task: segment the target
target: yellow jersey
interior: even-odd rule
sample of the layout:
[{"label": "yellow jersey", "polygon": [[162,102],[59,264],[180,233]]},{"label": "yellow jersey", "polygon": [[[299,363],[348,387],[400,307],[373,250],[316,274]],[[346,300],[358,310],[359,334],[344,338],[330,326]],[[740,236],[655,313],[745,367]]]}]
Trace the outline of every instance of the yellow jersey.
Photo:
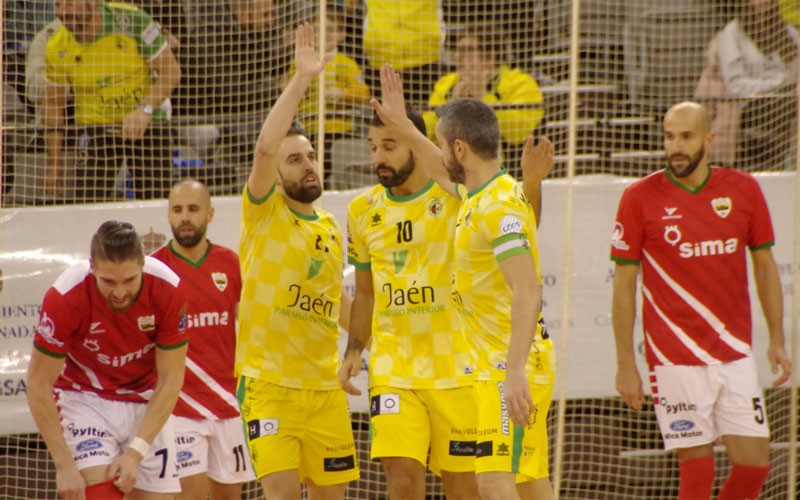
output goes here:
[{"label": "yellow jersey", "polygon": [[410,389],[443,389],[469,385],[473,379],[468,346],[451,300],[453,251],[452,240],[460,201],[431,180],[421,191],[405,197],[394,196],[388,189],[378,185],[354,199],[348,206],[348,262],[357,269],[372,271],[375,305],[372,324],[372,341],[369,364],[370,386],[386,386]]},{"label": "yellow jersey", "polygon": [[282,194],[277,192],[277,183],[263,199],[252,199],[246,187],[243,198],[240,255],[243,285],[239,308],[239,329],[235,360],[235,373],[290,388],[316,390],[338,390],[338,325],[343,257],[340,228],[334,216],[318,207],[314,216],[299,214],[288,206]]},{"label": "yellow jersey", "polygon": [[[541,276],[537,244],[535,216],[518,182],[501,170],[484,185],[468,194],[460,209],[455,231],[454,300],[463,320],[467,338],[470,342],[478,380],[505,381],[505,368],[511,333],[511,313],[512,293],[497,263],[523,252],[532,256],[540,284]],[[552,375],[537,354],[542,351],[553,350],[549,339],[543,337],[543,320],[540,312],[534,341],[525,371],[534,382],[549,383]],[[536,372],[547,373],[547,380],[536,380]]]},{"label": "yellow jersey", "polygon": [[[45,49],[46,77],[49,84],[69,86],[75,98],[75,121],[80,125],[103,124],[121,124],[125,116],[138,107],[142,100],[149,92],[153,77],[149,63],[167,48],[167,42],[161,34],[160,27],[147,13],[132,5],[124,3],[101,3],[96,6],[102,12],[102,25],[95,39],[89,43],[79,42],[65,26],[61,26],[50,38]],[[165,118],[164,112],[158,108],[153,119]]]},{"label": "yellow jersey", "polygon": [[371,67],[380,68],[385,64],[391,64],[395,70],[401,70],[433,63],[439,60],[440,45],[442,36],[439,15],[440,2],[428,0],[407,0],[400,2],[389,0],[369,0],[365,31],[363,41],[365,51]]}]

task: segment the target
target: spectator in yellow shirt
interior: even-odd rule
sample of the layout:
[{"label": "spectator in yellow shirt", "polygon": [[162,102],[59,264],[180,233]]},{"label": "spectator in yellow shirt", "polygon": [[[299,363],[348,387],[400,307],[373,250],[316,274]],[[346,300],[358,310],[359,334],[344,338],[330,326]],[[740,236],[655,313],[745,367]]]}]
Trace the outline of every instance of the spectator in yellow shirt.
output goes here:
[{"label": "spectator in yellow shirt", "polygon": [[[540,123],[544,115],[543,98],[537,82],[532,76],[518,69],[501,64],[492,44],[476,32],[466,32],[456,41],[455,58],[456,71],[443,76],[436,84],[428,102],[431,107],[438,107],[453,99],[464,98],[478,99],[493,107],[498,121],[503,142],[504,156],[508,165],[515,165],[519,150],[525,139]],[[436,128],[437,119],[435,111],[431,110],[424,114],[427,129],[433,141],[432,132]]]}]

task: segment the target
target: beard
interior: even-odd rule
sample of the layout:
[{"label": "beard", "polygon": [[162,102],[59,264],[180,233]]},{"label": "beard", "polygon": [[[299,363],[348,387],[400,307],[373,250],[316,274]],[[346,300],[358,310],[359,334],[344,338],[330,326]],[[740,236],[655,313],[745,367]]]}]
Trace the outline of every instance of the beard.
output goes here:
[{"label": "beard", "polygon": [[318,180],[316,184],[308,186],[303,185],[303,182],[308,176],[297,182],[287,182],[283,176],[279,172],[284,191],[289,198],[302,203],[312,203],[320,197],[322,193],[322,187]]},{"label": "beard", "polygon": [[385,164],[380,164],[376,166],[376,170],[379,168],[388,169],[392,173],[388,176],[383,176],[378,173],[378,180],[383,187],[390,188],[402,185],[409,177],[414,170],[416,163],[412,152],[410,154],[408,159],[398,170]]},{"label": "beard", "polygon": [[[189,224],[177,227],[172,226],[172,233],[175,240],[184,248],[195,248],[203,239],[206,232],[206,225],[198,227]],[[191,233],[182,233],[181,229],[191,228],[194,231]]]},{"label": "beard", "polygon": [[449,177],[450,181],[460,184],[464,184],[465,180],[465,169],[462,163],[461,163],[456,159],[454,158],[445,162],[444,165]]},{"label": "beard", "polygon": [[[702,145],[699,150],[694,155],[690,156],[683,153],[675,153],[667,157],[668,161],[668,167],[671,173],[677,178],[682,178],[690,176],[696,169],[702,159],[705,155],[705,149]],[[687,165],[682,169],[678,169],[671,164],[673,158],[685,158],[687,161]]]}]

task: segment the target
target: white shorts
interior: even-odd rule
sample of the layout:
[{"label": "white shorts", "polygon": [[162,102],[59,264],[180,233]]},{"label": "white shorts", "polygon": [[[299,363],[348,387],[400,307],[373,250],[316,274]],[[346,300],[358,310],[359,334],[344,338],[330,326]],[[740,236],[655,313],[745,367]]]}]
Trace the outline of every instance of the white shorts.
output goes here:
[{"label": "white shorts", "polygon": [[[62,428],[66,442],[72,453],[78,469],[110,465],[134,437],[144,416],[147,404],[106,400],[94,394],[57,390],[57,404],[60,412]],[[171,416],[152,443],[148,452],[141,462],[135,488],[143,491],[161,493],[176,493],[181,491],[177,473],[176,454]]]},{"label": "white shorts", "polygon": [[714,442],[719,436],[728,435],[763,437],[769,436],[764,397],[758,378],[755,362],[752,355],[732,362],[714,365],[692,366],[677,365],[673,366],[655,366],[650,378],[656,415],[667,450],[697,446]]},{"label": "white shorts", "polygon": [[255,479],[244,431],[244,426],[241,417],[218,420],[195,419],[173,416],[179,477],[184,477],[205,473],[210,479],[223,484],[243,483]]}]

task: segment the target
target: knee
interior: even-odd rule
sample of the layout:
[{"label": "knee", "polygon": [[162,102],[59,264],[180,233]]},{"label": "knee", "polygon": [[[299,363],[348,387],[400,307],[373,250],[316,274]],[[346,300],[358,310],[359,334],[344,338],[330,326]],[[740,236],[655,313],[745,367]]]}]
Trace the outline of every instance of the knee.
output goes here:
[{"label": "knee", "polygon": [[476,478],[478,490],[478,492],[482,500],[503,500],[517,496],[516,488],[512,475],[510,481],[495,474],[487,474],[478,474]]}]

